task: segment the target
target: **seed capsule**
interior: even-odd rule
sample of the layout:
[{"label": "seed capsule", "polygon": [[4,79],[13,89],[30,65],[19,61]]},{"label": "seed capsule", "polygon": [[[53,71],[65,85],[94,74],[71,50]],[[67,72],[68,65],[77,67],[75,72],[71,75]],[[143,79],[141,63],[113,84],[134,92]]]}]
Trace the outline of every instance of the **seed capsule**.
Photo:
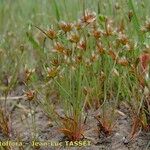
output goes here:
[{"label": "seed capsule", "polygon": [[66,34],[66,32],[70,32],[72,30],[73,26],[73,24],[71,23],[67,23],[63,21],[59,24],[60,29],[64,31]]},{"label": "seed capsule", "polygon": [[25,92],[25,96],[27,97],[27,100],[32,101],[34,99],[35,95],[35,91],[33,90],[29,90],[31,91]]},{"label": "seed capsule", "polygon": [[82,23],[88,23],[86,24],[93,23],[96,19],[96,13],[94,12],[92,12],[88,10],[87,9],[84,13],[83,17],[80,19]]}]

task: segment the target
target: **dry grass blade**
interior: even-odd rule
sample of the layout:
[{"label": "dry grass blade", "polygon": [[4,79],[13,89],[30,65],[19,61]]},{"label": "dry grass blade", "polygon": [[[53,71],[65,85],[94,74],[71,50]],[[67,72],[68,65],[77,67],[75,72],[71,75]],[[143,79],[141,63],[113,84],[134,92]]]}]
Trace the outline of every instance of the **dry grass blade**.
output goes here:
[{"label": "dry grass blade", "polygon": [[10,121],[9,117],[5,115],[3,110],[1,108],[0,110],[0,130],[5,136],[9,137],[10,133],[10,129],[9,125]]},{"label": "dry grass blade", "polygon": [[[26,99],[26,97],[24,96],[11,96],[13,97],[8,96],[7,99],[8,100],[17,100]],[[1,99],[2,101],[6,99],[6,97],[0,97],[0,101]]]}]

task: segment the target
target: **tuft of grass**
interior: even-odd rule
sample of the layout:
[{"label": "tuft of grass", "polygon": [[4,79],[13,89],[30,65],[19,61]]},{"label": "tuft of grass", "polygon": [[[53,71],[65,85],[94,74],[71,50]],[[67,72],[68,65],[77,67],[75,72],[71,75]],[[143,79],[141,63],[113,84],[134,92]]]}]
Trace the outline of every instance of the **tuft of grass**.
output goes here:
[{"label": "tuft of grass", "polygon": [[[50,63],[47,63],[47,66],[44,66],[48,83],[56,88],[60,94],[60,105],[64,111],[64,115],[75,121],[66,120],[71,123],[63,123],[64,127],[61,131],[69,137],[69,133],[76,134],[68,124],[80,124],[77,119],[82,118],[82,114],[84,114],[84,110],[89,111],[96,104],[96,109],[100,109],[112,99],[114,103],[114,110],[119,106],[119,100],[129,99],[128,101],[134,110],[135,115],[138,111],[139,116],[143,115],[142,109],[145,109],[142,101],[138,98],[134,106],[132,99],[137,99],[136,91],[140,96],[140,91],[143,86],[147,86],[145,83],[145,77],[141,77],[142,73],[140,70],[141,65],[140,58],[142,54],[139,52],[138,47],[135,43],[136,41],[130,39],[126,30],[125,26],[122,21],[117,27],[114,20],[106,16],[101,23],[98,22],[96,13],[89,10],[85,10],[82,16],[74,23],[63,21],[59,23],[55,29],[51,28],[47,31],[37,27],[43,33],[50,39],[51,46]],[[101,128],[110,134],[112,132],[113,124],[110,116],[104,117],[107,113],[104,108],[102,120],[98,120],[101,125]],[[145,59],[146,63],[149,63],[149,59]],[[143,122],[142,118],[140,117],[141,122]],[[149,118],[145,118],[146,122]],[[72,118],[74,115],[76,119]],[[67,119],[63,119],[63,122]]]}]

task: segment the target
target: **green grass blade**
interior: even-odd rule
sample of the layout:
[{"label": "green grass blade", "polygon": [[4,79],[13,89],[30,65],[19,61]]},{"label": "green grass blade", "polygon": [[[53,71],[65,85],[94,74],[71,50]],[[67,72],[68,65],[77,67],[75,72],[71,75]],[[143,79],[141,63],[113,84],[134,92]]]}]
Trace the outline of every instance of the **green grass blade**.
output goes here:
[{"label": "green grass blade", "polygon": [[56,1],[54,0],[53,0],[54,2],[54,6],[56,14],[57,21],[59,22],[60,20],[60,15],[58,6]]},{"label": "green grass blade", "polygon": [[135,28],[139,39],[142,44],[144,41],[143,37],[140,30],[140,25],[138,17],[136,12],[135,9],[134,5],[132,0],[128,0],[128,5],[130,10],[132,10],[133,14],[133,24]]}]

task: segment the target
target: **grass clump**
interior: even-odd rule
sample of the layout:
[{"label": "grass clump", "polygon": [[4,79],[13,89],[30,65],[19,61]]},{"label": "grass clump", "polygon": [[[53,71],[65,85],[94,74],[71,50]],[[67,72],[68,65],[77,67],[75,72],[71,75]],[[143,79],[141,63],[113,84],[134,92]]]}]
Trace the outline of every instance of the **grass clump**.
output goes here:
[{"label": "grass clump", "polygon": [[[138,114],[138,117],[143,123],[149,125],[147,115],[143,118],[139,116],[143,116],[147,107],[143,106],[143,102],[146,101],[146,97],[140,97],[142,94],[143,88],[149,88],[146,79],[146,72],[148,71],[149,57],[149,52],[145,53],[142,52],[134,39],[129,38],[124,20],[120,21],[117,26],[115,21],[109,17],[105,17],[99,21],[96,13],[88,10],[85,10],[82,16],[78,21],[72,23],[62,21],[52,28],[51,28],[46,31],[36,26],[46,37],[50,39],[50,44],[48,48],[49,57],[48,58],[49,62],[43,64],[45,69],[47,82],[59,91],[60,97],[59,103],[64,112],[63,123],[60,131],[61,131],[70,139],[78,140],[81,135],[83,134],[81,128],[81,121],[85,114],[87,112],[92,108],[102,110],[101,119],[97,119],[101,125],[102,128],[106,130],[109,135],[112,132],[113,124],[109,123],[111,119],[111,116],[104,117],[107,113],[103,107],[103,105],[107,105],[108,102],[112,101],[113,106],[113,110],[117,109],[120,100],[127,100],[132,107],[136,106],[134,114]],[[81,133],[75,133],[75,131],[81,131]],[[137,92],[139,97],[137,99]]]}]

